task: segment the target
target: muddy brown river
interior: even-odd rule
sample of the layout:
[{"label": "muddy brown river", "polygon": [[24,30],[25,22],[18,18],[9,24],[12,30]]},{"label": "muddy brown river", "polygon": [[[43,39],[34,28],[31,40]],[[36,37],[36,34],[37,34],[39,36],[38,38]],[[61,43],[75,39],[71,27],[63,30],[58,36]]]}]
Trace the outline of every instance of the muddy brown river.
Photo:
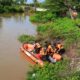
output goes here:
[{"label": "muddy brown river", "polygon": [[9,14],[8,15],[4,14],[6,15],[0,15],[0,80],[25,80],[26,76],[26,74],[30,69],[30,63],[25,60],[19,48],[20,48],[21,44],[18,40],[18,37],[23,34],[35,35],[36,33],[36,26],[32,24],[29,20],[29,16],[28,16],[24,14],[11,14],[13,15]]}]

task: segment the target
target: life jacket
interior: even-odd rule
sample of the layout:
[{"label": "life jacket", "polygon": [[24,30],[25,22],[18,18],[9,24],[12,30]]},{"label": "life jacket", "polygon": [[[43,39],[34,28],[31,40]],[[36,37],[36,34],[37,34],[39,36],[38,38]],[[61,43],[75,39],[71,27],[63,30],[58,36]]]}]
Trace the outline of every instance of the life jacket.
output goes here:
[{"label": "life jacket", "polygon": [[46,51],[47,51],[47,54],[51,54],[53,51],[53,47],[52,49],[51,45],[49,45]]},{"label": "life jacket", "polygon": [[62,58],[62,56],[60,54],[54,53],[53,56],[54,59],[56,59],[56,61],[60,61]]},{"label": "life jacket", "polygon": [[55,50],[56,54],[57,53],[63,48],[63,45],[61,44],[57,44]]},{"label": "life jacket", "polygon": [[57,48],[59,49],[63,46],[61,44],[57,44]]}]

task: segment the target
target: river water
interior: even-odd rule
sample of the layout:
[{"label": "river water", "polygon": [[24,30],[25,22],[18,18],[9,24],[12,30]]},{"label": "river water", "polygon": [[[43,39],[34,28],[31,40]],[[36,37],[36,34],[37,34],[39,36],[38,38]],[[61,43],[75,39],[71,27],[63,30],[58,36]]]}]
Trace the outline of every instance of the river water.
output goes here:
[{"label": "river water", "polygon": [[20,48],[21,44],[18,40],[18,37],[23,34],[35,35],[36,33],[36,26],[32,24],[29,20],[29,16],[28,16],[24,14],[11,14],[13,15],[9,14],[8,15],[6,14],[4,15],[0,15],[0,80],[25,80],[26,76],[26,74],[30,69],[30,64],[23,58],[19,48]]}]

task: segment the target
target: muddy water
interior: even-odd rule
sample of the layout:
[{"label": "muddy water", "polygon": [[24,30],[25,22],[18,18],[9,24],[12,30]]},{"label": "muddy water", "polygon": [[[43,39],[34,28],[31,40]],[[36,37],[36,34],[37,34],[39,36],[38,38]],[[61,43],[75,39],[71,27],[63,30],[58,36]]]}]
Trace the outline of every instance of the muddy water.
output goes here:
[{"label": "muddy water", "polygon": [[26,75],[26,71],[27,73],[30,69],[30,65],[22,56],[19,49],[21,45],[21,44],[17,39],[21,34],[25,34],[34,35],[36,34],[36,26],[32,24],[29,20],[29,16],[23,15],[25,14],[19,14],[21,15],[17,14],[13,14],[15,15],[0,15],[0,80],[25,80]]}]

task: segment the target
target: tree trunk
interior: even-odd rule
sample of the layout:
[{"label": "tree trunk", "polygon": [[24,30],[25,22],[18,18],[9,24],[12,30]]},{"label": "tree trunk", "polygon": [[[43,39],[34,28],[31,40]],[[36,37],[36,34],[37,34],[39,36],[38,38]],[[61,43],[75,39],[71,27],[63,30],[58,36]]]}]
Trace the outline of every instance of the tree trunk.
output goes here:
[{"label": "tree trunk", "polygon": [[75,18],[72,16],[72,10],[73,9],[69,8],[69,13],[72,20]]},{"label": "tree trunk", "polygon": [[75,18],[72,16],[72,13],[71,4],[66,0],[64,0],[64,3],[68,8],[69,13],[72,20]]}]

